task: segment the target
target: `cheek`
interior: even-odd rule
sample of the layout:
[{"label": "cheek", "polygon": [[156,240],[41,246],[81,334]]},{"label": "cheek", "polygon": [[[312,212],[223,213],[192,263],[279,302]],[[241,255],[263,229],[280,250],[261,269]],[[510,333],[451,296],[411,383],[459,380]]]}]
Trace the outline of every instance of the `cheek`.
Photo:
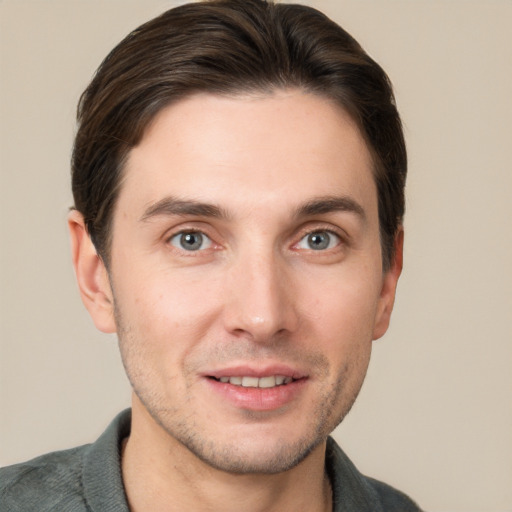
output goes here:
[{"label": "cheek", "polygon": [[121,289],[115,288],[119,311],[130,326],[131,331],[137,332],[137,338],[148,340],[155,346],[172,346],[176,352],[176,347],[191,345],[200,338],[208,328],[220,306],[219,296],[215,284],[197,276],[165,272],[152,271],[143,273],[139,272],[136,279],[120,280],[117,281],[129,284]]},{"label": "cheek", "polygon": [[[335,345],[343,344],[347,345],[358,344],[362,342],[371,341],[376,315],[380,288],[379,287],[380,282],[377,276],[372,280],[371,274],[360,270],[349,271],[347,272],[338,272],[324,278],[316,280],[317,285],[311,286],[303,291],[303,296],[310,296],[311,300],[305,309],[311,325],[324,332],[323,339],[328,339]],[[362,279],[357,276],[365,276],[367,279]]]}]

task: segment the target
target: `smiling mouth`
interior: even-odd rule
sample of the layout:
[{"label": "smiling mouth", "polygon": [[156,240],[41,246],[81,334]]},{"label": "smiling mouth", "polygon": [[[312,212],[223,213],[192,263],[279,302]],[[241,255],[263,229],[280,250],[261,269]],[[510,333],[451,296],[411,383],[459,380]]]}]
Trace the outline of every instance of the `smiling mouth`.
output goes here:
[{"label": "smiling mouth", "polygon": [[235,386],[250,388],[272,388],[280,386],[284,386],[298,380],[291,377],[286,377],[282,375],[276,375],[272,376],[268,376],[259,378],[250,376],[225,376],[217,378],[215,377],[209,377],[221,383],[228,383]]}]

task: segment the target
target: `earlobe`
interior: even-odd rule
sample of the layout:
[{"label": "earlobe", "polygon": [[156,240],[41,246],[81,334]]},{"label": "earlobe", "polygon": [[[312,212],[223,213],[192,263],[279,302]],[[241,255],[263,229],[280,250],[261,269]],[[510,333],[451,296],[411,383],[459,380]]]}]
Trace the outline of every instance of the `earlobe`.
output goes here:
[{"label": "earlobe", "polygon": [[383,336],[389,327],[390,319],[393,308],[398,280],[400,276],[403,266],[403,256],[404,234],[403,228],[400,227],[395,237],[395,248],[393,261],[389,269],[384,276],[377,312],[375,325],[374,329],[373,338],[375,340]]},{"label": "earlobe", "polygon": [[73,265],[82,300],[97,328],[101,331],[107,333],[115,333],[116,329],[114,318],[113,297],[108,274],[104,262],[98,254],[87,231],[82,214],[74,209],[68,216],[68,224],[70,235]]}]

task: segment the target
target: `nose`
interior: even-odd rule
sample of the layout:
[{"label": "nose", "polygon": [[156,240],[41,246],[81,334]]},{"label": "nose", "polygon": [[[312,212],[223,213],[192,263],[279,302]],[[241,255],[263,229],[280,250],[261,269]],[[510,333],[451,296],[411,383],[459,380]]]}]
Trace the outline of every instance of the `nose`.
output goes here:
[{"label": "nose", "polygon": [[243,258],[234,264],[230,273],[226,300],[224,304],[224,320],[225,328],[229,333],[238,337],[245,337],[259,343],[270,343],[278,336],[288,335],[297,329],[299,319],[295,302],[293,282],[285,262],[281,261],[278,255],[270,254],[264,254],[260,253]]}]

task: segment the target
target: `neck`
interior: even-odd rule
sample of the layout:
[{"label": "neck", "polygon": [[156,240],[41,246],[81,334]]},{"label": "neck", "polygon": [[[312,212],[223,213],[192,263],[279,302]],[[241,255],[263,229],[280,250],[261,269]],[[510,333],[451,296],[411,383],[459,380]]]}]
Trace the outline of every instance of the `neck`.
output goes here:
[{"label": "neck", "polygon": [[193,511],[260,512],[283,512],[301,510],[324,512],[332,510],[330,485],[325,472],[325,442],[318,446],[301,463],[289,470],[278,474],[232,474],[213,468],[199,459],[185,447],[166,432],[154,421],[144,407],[135,398],[133,406],[131,435],[123,444],[122,467],[123,480],[131,512],[141,512],[147,510],[162,512],[188,510]]}]

